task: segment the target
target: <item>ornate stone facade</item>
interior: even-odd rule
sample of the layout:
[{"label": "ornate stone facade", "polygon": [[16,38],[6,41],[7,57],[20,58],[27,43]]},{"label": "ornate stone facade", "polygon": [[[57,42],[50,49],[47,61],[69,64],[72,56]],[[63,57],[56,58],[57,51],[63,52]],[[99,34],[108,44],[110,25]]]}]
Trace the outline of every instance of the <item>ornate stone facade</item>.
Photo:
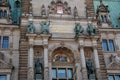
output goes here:
[{"label": "ornate stone facade", "polygon": [[[94,10],[94,0],[36,0],[17,0],[12,2],[8,0],[7,2],[3,1],[0,5],[0,10],[4,10],[5,8],[7,12],[0,11],[0,75],[0,79],[7,80],[119,80],[120,78],[120,29],[112,27],[112,22],[109,15],[109,6],[105,5],[102,0],[100,0],[100,4],[98,5],[97,10]],[[20,16],[15,14],[14,11],[15,10],[19,12],[19,11],[23,10]],[[14,3],[14,9],[11,6],[12,3]],[[13,10],[13,13],[11,11]]]}]

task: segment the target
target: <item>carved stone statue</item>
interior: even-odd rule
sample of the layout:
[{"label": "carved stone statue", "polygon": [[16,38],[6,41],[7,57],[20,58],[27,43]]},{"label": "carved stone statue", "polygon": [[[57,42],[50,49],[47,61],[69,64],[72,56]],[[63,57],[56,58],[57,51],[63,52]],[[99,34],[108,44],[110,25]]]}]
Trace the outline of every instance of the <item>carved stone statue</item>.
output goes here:
[{"label": "carved stone statue", "polygon": [[71,7],[68,7],[67,13],[70,15],[71,15]]},{"label": "carved stone statue", "polygon": [[46,15],[46,10],[44,5],[42,5],[41,10],[41,15],[44,16]]},{"label": "carved stone statue", "polygon": [[120,64],[120,57],[116,54],[112,54],[111,57],[111,62],[115,62],[119,64]]},{"label": "carved stone statue", "polygon": [[40,23],[41,27],[41,34],[49,34],[49,32],[50,20],[49,23],[45,22]]},{"label": "carved stone statue", "polygon": [[35,31],[35,27],[33,23],[34,22],[30,22],[28,25],[27,30],[28,33],[34,33]]},{"label": "carved stone statue", "polygon": [[95,34],[96,30],[91,23],[88,23],[87,31],[89,35],[90,36],[96,35]]},{"label": "carved stone statue", "polygon": [[75,37],[78,37],[83,34],[84,28],[82,28],[82,26],[78,23],[76,23],[75,26],[74,30],[75,32]]},{"label": "carved stone statue", "polygon": [[77,7],[74,7],[74,13],[73,11],[74,17],[75,18],[79,17],[78,16],[78,14]]}]

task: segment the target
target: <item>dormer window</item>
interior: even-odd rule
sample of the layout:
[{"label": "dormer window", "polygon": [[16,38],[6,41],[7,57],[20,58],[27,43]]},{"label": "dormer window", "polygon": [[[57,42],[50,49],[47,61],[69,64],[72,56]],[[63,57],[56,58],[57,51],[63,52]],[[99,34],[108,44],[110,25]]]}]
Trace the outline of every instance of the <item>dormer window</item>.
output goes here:
[{"label": "dormer window", "polygon": [[63,14],[64,13],[63,9],[65,8],[61,5],[57,5],[57,14]]},{"label": "dormer window", "polygon": [[105,23],[107,22],[107,18],[106,15],[101,15],[101,21]]}]

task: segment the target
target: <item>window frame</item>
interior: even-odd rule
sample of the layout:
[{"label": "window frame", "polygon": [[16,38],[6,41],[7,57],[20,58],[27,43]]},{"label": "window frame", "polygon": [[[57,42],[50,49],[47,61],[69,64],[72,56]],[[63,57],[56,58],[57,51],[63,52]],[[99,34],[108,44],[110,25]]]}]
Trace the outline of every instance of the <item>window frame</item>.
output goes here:
[{"label": "window frame", "polygon": [[114,77],[113,78],[113,80],[117,80],[116,77],[117,76],[119,76],[120,79],[120,74],[109,74],[108,76],[108,80],[110,80],[109,77],[110,76]]},{"label": "window frame", "polygon": [[[116,50],[115,42],[114,39],[106,39],[102,39],[102,50],[105,52],[115,52]],[[103,41],[106,40],[107,44],[106,42],[106,45],[108,49],[106,51],[104,48]],[[110,45],[110,41],[112,41],[113,49],[113,50],[109,47],[112,47]]]},{"label": "window frame", "polygon": [[[56,78],[53,77],[53,74],[52,76],[52,80],[57,79],[55,80],[61,79],[72,80],[74,80],[73,73],[74,75],[73,70],[74,72],[74,68],[70,67],[52,67],[52,71],[54,69],[56,69]],[[63,78],[62,76],[60,79],[59,75],[58,70],[60,69],[64,69],[65,71],[65,77]],[[70,76],[68,76],[68,71],[71,70],[72,70],[71,73],[72,71],[71,75],[72,74],[70,79]]]},{"label": "window frame", "polygon": [[3,76],[5,76],[5,79],[3,80],[7,80],[7,75],[0,75],[0,77]]},{"label": "window frame", "polygon": [[[0,36],[0,49],[9,49],[10,43],[10,37],[8,36]],[[7,37],[8,39],[7,44],[7,48],[4,47],[4,37]],[[6,44],[6,43],[5,42],[5,44]]]}]

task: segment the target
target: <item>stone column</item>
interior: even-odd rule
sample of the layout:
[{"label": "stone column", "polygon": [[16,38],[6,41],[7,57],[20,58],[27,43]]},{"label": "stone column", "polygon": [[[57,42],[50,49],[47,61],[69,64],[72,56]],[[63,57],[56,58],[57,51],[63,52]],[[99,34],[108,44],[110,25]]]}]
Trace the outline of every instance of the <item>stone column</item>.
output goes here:
[{"label": "stone column", "polygon": [[82,74],[80,70],[81,70],[80,63],[77,62],[75,65],[76,71],[76,75],[75,80],[82,80]]},{"label": "stone column", "polygon": [[34,64],[33,66],[34,62],[34,54],[33,45],[30,45],[28,56],[28,80],[34,80]]},{"label": "stone column", "polygon": [[49,80],[49,70],[48,57],[48,40],[51,35],[49,34],[45,35],[47,34],[43,34],[41,35],[43,39],[44,52],[44,80]]},{"label": "stone column", "polygon": [[44,80],[49,80],[49,73],[48,60],[48,50],[47,45],[44,45]]},{"label": "stone column", "polygon": [[98,53],[96,47],[94,47],[94,58],[95,64],[95,68],[100,68],[99,60]]},{"label": "stone column", "polygon": [[52,63],[50,59],[49,62],[49,80],[52,80]]},{"label": "stone column", "polygon": [[82,46],[80,49],[80,54],[81,58],[80,56],[82,68],[81,71],[82,69],[82,77],[83,79],[81,80],[88,80],[87,74],[86,63],[85,59],[84,50]]},{"label": "stone column", "polygon": [[95,67],[96,71],[95,69],[96,73],[97,80],[101,80],[100,67],[99,59],[98,54],[98,52],[95,46],[93,51],[94,53],[94,57]]}]

